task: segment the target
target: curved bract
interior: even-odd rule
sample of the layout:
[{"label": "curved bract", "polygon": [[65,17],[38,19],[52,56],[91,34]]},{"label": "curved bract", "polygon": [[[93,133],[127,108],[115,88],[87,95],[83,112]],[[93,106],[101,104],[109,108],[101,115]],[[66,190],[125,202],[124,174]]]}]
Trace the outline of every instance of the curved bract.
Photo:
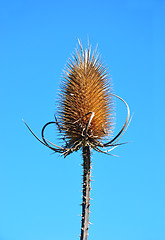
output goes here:
[{"label": "curved bract", "polygon": [[[56,117],[55,120],[47,123],[43,126],[41,133],[42,137],[42,140],[39,139],[34,133],[25,121],[23,120],[25,124],[33,135],[34,135],[36,139],[49,148],[55,152],[58,152],[63,154],[64,156],[65,157],[74,151],[76,151],[80,149],[83,146],[84,142],[88,142],[89,145],[95,150],[99,152],[105,153],[109,155],[114,155],[109,153],[111,151],[115,148],[120,145],[124,144],[126,143],[117,143],[125,132],[130,122],[130,110],[128,105],[125,100],[118,96],[113,94],[113,95],[122,101],[123,101],[127,108],[127,117],[125,122],[122,128],[118,133],[113,139],[106,143],[103,143],[95,139],[95,141],[90,142],[90,140],[89,136],[87,136],[88,127],[89,127],[93,117],[94,117],[94,112],[91,112],[86,115],[91,115],[91,116],[88,121],[84,132],[85,134],[82,133],[82,137],[81,137],[75,141],[71,148],[65,138],[62,139],[65,141],[65,146],[63,147],[58,146],[45,139],[44,134],[44,132],[47,126],[51,124],[56,124],[60,132],[61,132],[61,129],[58,122],[57,121]],[[107,147],[112,147],[112,148],[106,151],[101,150],[100,148],[104,148]]]}]

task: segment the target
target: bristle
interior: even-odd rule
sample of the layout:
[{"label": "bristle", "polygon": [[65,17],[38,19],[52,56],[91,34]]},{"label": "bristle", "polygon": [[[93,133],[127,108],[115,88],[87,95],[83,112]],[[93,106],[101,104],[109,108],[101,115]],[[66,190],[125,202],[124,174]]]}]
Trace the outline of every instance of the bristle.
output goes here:
[{"label": "bristle", "polygon": [[112,109],[111,85],[108,73],[96,51],[94,51],[91,55],[91,51],[89,45],[85,50],[79,41],[79,48],[76,49],[76,53],[72,55],[74,56],[68,62],[66,69],[65,69],[62,81],[62,87],[60,91],[59,108],[59,122],[61,126],[62,131],[71,144],[82,139],[83,133],[87,125],[90,118],[90,113],[93,112],[94,116],[89,126],[87,134],[89,138],[89,142],[94,139],[99,140],[108,135],[108,134],[112,128],[113,123],[112,119],[113,107]]}]

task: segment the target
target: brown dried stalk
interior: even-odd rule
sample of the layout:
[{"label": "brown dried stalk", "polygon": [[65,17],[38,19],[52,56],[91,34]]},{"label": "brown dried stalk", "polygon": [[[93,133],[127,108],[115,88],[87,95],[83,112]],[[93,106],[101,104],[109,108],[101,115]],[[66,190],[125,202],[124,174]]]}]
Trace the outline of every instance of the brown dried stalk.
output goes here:
[{"label": "brown dried stalk", "polygon": [[[38,138],[26,123],[26,125],[31,132],[40,142],[54,151],[61,153],[65,157],[71,153],[80,149],[82,149],[83,155],[83,195],[82,210],[81,231],[80,240],[87,240],[88,235],[89,221],[90,194],[91,170],[91,148],[97,151],[111,155],[109,152],[118,146],[125,143],[117,143],[126,130],[129,124],[130,111],[127,103],[120,97],[113,94],[109,78],[108,77],[108,73],[101,60],[96,49],[91,55],[91,49],[89,46],[89,42],[87,49],[83,49],[82,45],[79,40],[79,48],[76,49],[76,53],[74,54],[72,59],[70,59],[64,72],[61,89],[59,94],[58,121],[55,116],[55,121],[49,122],[45,124],[42,130],[42,141]],[[112,135],[113,125],[113,97],[120,99],[127,106],[127,118],[122,128],[114,138],[106,143],[103,142],[107,136]],[[65,145],[61,147],[54,144],[45,139],[44,134],[45,128],[51,124],[56,124],[60,133],[61,137],[64,141]],[[100,148],[111,147],[108,151],[104,151]]]},{"label": "brown dried stalk", "polygon": [[90,146],[88,145],[84,147],[83,148],[83,185],[83,194],[82,211],[81,229],[81,231],[80,240],[87,240],[88,235],[89,223],[89,216],[90,198],[90,194],[91,186],[90,188],[91,176],[91,161]]}]

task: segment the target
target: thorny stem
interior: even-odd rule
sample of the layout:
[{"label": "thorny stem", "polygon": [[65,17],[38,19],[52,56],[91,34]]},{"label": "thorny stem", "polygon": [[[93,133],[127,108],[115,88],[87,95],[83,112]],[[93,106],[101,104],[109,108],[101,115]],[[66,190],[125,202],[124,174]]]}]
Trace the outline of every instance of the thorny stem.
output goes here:
[{"label": "thorny stem", "polygon": [[83,147],[83,194],[82,211],[82,216],[81,227],[81,231],[80,240],[87,240],[88,235],[89,223],[89,216],[90,198],[90,192],[91,186],[90,188],[91,176],[91,160],[90,151],[90,147],[91,146],[87,145]]}]

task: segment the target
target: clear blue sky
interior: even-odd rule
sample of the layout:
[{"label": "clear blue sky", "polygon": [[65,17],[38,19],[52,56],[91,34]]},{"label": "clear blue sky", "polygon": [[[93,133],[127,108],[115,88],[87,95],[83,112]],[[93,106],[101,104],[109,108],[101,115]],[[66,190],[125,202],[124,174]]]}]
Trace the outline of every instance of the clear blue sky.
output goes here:
[{"label": "clear blue sky", "polygon": [[[88,35],[93,48],[98,42],[98,48],[111,74],[115,93],[123,98],[129,103],[131,111],[134,115],[128,130],[121,141],[131,142],[113,151],[121,157],[111,157],[98,153],[92,152],[93,177],[90,221],[94,224],[90,226],[89,239],[126,240],[165,240],[165,148],[164,131],[165,113],[164,109],[165,71],[165,1],[159,0],[117,1],[113,0],[91,1],[45,1],[1,0],[0,5],[0,77],[1,84],[0,97],[1,126],[0,137],[0,240],[68,240],[79,239],[81,206],[82,159],[80,151],[71,155],[65,159],[53,154],[33,137],[23,123],[23,117],[39,137],[43,125],[47,122],[53,120],[56,109],[57,94],[63,68],[76,47],[78,36],[86,45]],[[116,100],[116,127],[115,134],[120,129],[126,115],[124,105]],[[56,129],[52,126],[48,130],[48,138],[57,143]]]}]

